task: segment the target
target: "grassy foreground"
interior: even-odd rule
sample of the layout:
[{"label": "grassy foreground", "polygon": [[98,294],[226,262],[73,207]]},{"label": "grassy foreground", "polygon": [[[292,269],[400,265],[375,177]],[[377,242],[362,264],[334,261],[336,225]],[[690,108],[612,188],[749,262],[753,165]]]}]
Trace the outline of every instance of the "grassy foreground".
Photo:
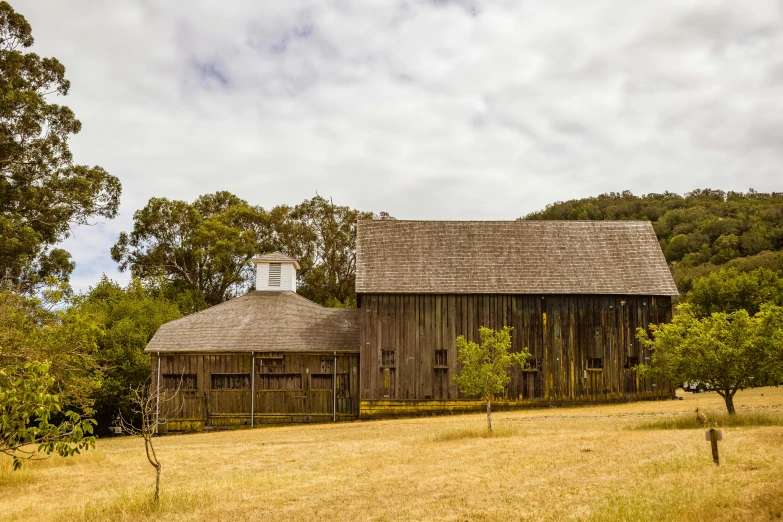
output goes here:
[{"label": "grassy foreground", "polygon": [[[649,429],[650,422],[692,416],[697,406],[710,415],[723,411],[722,400],[715,393],[686,394],[685,400],[499,413],[493,415],[499,436],[481,437],[485,419],[481,414],[330,425],[294,426],[164,437],[157,441],[163,467],[161,504],[157,510],[150,504],[155,473],[146,461],[141,440],[130,438],[99,440],[96,450],[75,458],[26,463],[22,471],[12,473],[9,459],[0,460],[0,520],[364,520],[641,520],[734,521],[783,519],[783,429],[780,425],[723,427],[720,467],[714,466],[703,429]],[[783,388],[764,388],[737,393],[737,409],[763,418],[783,414]]]}]

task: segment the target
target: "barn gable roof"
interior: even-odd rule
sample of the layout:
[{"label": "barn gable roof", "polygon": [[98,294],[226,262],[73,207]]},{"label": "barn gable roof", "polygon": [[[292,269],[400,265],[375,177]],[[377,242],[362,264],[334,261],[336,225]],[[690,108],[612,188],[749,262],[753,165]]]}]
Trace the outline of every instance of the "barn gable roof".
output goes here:
[{"label": "barn gable roof", "polygon": [[244,352],[256,351],[280,352],[330,351],[357,352],[359,343],[358,310],[326,308],[292,292],[255,291],[202,311],[162,325],[144,351],[151,352]]},{"label": "barn gable roof", "polygon": [[678,293],[650,221],[407,221],[391,220],[387,221],[360,221],[357,225],[356,293],[427,293],[450,294],[490,293],[503,294],[589,294],[674,295]]}]

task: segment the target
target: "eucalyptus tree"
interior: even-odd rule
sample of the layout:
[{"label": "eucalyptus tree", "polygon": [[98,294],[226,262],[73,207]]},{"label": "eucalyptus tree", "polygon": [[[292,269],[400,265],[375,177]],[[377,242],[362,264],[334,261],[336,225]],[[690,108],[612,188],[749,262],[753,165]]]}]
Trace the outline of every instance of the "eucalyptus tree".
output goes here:
[{"label": "eucalyptus tree", "polygon": [[81,123],[67,106],[54,103],[53,99],[68,95],[71,83],[65,78],[65,66],[55,58],[43,58],[30,51],[34,41],[30,24],[5,1],[0,3],[0,238],[0,277],[10,280],[25,293],[39,289],[50,275],[66,282],[74,267],[70,254],[55,245],[68,237],[73,226],[87,224],[101,218],[112,219],[117,213],[121,189],[120,181],[100,167],[74,164],[68,141],[81,130]]}]

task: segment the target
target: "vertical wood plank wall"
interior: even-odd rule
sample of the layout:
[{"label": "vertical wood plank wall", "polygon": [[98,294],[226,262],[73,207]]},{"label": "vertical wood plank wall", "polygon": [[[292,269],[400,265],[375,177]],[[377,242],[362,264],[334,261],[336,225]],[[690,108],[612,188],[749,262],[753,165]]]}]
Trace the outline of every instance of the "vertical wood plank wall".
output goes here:
[{"label": "vertical wood plank wall", "polygon": [[[178,384],[170,385],[173,398],[162,403],[164,417],[167,409],[173,411],[172,421],[162,427],[162,431],[184,431],[199,430],[205,427],[233,427],[250,425],[251,399],[250,381],[252,358],[250,353],[220,353],[216,354],[160,354],[161,375],[175,376],[168,380],[181,381],[181,375],[196,375],[197,389],[181,389],[174,395]],[[333,395],[334,354],[256,352],[254,423],[326,422],[332,420],[334,412]],[[337,420],[343,420],[359,418],[359,354],[337,354]],[[212,377],[226,374],[247,376],[247,386],[240,389],[213,389]],[[285,382],[285,389],[262,389],[263,375],[280,375],[276,382]],[[157,387],[157,354],[152,353],[152,386]],[[162,390],[166,388],[166,378],[161,381]],[[264,360],[275,365],[264,366]]]},{"label": "vertical wood plank wall", "polygon": [[[515,367],[504,399],[511,401],[538,400],[553,402],[596,400],[602,401],[672,396],[673,390],[669,383],[639,378],[630,368],[639,362],[649,362],[649,353],[641,348],[635,337],[636,328],[671,320],[671,301],[670,297],[591,295],[416,295],[362,294],[360,298],[361,387],[362,415],[365,407],[375,408],[369,401],[436,401],[463,399],[451,378],[459,370],[455,342],[456,336],[463,335],[469,340],[479,342],[479,326],[499,329],[506,325],[512,327],[512,352],[528,347],[533,359],[540,360],[541,367],[524,370]],[[435,364],[436,350],[446,350],[446,368]],[[587,358],[601,358],[603,369],[587,368]]]}]

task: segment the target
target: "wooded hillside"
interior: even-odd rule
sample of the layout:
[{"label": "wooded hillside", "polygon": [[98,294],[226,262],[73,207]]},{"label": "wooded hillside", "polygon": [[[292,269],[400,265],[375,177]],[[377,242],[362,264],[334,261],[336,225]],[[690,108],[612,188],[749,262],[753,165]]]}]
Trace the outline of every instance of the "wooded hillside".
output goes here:
[{"label": "wooded hillside", "polygon": [[651,220],[680,292],[687,292],[691,287],[694,278],[727,267],[733,267],[743,272],[764,267],[783,274],[783,193],[760,193],[751,189],[747,193],[700,189],[681,195],[669,192],[637,196],[628,191],[551,204],[541,211],[530,214],[521,219],[540,220],[634,220]]}]

